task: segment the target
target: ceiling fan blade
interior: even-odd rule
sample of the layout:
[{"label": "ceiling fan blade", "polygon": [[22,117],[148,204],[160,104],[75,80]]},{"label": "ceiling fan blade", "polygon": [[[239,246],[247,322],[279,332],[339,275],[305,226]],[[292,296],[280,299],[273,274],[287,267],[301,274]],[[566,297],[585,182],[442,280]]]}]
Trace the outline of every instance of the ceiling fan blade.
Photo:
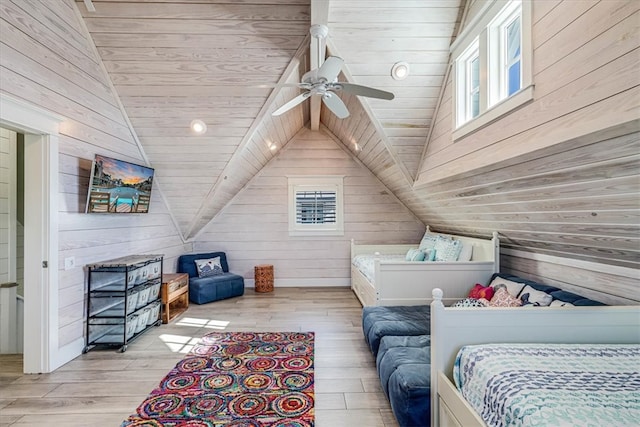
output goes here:
[{"label": "ceiling fan blade", "polygon": [[335,93],[328,92],[322,96],[322,100],[329,110],[331,110],[338,118],[342,119],[348,117],[350,113],[344,103]]},{"label": "ceiling fan blade", "polygon": [[336,90],[340,90],[357,95],[362,96],[381,99],[390,100],[394,99],[394,94],[390,92],[385,91],[369,87],[350,83],[341,83],[343,82],[332,85],[332,88]]},{"label": "ceiling fan blade", "polygon": [[278,116],[291,109],[306,100],[312,94],[309,92],[304,92],[281,106],[272,113],[273,116]]},{"label": "ceiling fan blade", "polygon": [[336,56],[332,56],[327,58],[317,71],[317,79],[324,79],[328,82],[332,82],[336,80],[337,77],[341,70],[342,66],[344,62],[342,58]]}]

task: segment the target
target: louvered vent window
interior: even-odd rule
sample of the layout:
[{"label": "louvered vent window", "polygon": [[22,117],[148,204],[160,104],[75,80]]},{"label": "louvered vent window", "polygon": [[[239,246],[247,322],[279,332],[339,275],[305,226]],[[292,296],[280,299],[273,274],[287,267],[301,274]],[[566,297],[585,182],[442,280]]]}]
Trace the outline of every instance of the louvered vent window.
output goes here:
[{"label": "louvered vent window", "polygon": [[310,177],[289,177],[289,235],[344,235],[342,216],[342,177]]},{"label": "louvered vent window", "polygon": [[301,224],[315,224],[336,223],[336,191],[300,191],[296,193],[296,223]]}]

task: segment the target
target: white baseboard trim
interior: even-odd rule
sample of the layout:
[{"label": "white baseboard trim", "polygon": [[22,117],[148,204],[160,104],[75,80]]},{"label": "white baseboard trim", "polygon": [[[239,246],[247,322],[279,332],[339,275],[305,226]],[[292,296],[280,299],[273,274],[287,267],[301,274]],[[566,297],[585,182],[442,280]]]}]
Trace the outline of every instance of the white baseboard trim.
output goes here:
[{"label": "white baseboard trim", "polygon": [[[351,283],[351,278],[315,278],[311,279],[274,279],[274,287],[350,287]],[[255,279],[245,279],[245,287],[255,288]]]},{"label": "white baseboard trim", "polygon": [[51,368],[51,372],[69,362],[82,354],[82,352],[85,346],[85,338],[79,338],[71,343],[59,348],[55,359],[52,364]]}]

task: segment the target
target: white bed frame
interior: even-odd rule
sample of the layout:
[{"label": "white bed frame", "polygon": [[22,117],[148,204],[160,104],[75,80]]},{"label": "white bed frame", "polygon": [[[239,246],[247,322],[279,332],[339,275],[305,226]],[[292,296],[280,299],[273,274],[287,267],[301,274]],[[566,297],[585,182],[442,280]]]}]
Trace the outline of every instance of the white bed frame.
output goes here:
[{"label": "white bed frame", "polygon": [[[432,303],[432,290],[437,287],[445,290],[447,300],[455,301],[465,297],[476,282],[485,284],[492,274],[499,271],[499,242],[498,233],[494,232],[490,240],[438,233],[473,245],[472,261],[464,262],[416,262],[375,260],[374,284],[370,282],[355,266],[351,265],[351,288],[363,306],[416,305]],[[351,239],[351,259],[360,254],[405,254],[410,248],[417,248],[418,244],[387,245],[358,245]]]},{"label": "white bed frame", "polygon": [[443,303],[443,291],[434,288],[431,306],[431,414],[432,427],[442,426],[487,427],[484,422],[462,396],[453,383],[452,376],[454,362],[458,351],[464,345],[491,343],[617,343],[623,344],[640,343],[640,306],[557,307],[543,307],[527,309],[519,308],[457,308],[445,307]]}]

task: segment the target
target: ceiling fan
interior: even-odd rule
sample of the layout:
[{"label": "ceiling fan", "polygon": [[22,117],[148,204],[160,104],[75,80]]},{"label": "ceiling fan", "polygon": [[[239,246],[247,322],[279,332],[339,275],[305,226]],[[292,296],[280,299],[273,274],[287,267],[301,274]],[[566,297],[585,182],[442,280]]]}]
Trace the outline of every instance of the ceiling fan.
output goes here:
[{"label": "ceiling fan", "polygon": [[302,82],[294,85],[306,91],[297,96],[280,107],[271,114],[274,116],[280,115],[296,106],[312,96],[320,96],[324,105],[338,117],[342,119],[349,116],[349,112],[343,101],[338,97],[337,92],[342,91],[360,96],[380,99],[391,100],[395,98],[393,93],[369,87],[345,82],[338,82],[337,78],[344,62],[342,58],[335,56],[329,56],[318,69],[311,70],[303,75]]}]

